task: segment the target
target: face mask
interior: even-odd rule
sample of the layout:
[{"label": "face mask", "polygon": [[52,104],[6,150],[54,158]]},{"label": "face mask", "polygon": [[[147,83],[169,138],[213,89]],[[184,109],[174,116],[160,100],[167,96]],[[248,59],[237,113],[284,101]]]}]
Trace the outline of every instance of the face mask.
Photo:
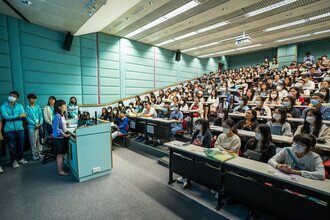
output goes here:
[{"label": "face mask", "polygon": [[281,90],[282,88],[282,86],[277,86],[276,88],[277,90]]},{"label": "face mask", "polygon": [[301,83],[296,83],[296,87],[298,87],[299,88],[303,86],[303,84]]},{"label": "face mask", "polygon": [[330,81],[330,77],[324,77],[324,80],[322,81]]},{"label": "face mask", "polygon": [[179,109],[176,107],[174,107],[173,110],[176,111]]},{"label": "face mask", "polygon": [[321,94],[325,97],[327,94],[326,92],[318,92]]},{"label": "face mask", "polygon": [[122,107],[122,104],[118,104],[119,107]]},{"label": "face mask", "polygon": [[238,103],[239,105],[243,105],[244,103],[244,101],[243,100],[239,100]]},{"label": "face mask", "polygon": [[220,113],[218,114],[219,118],[224,118],[225,114],[224,113]]},{"label": "face mask", "polygon": [[72,105],[75,105],[77,103],[74,101],[70,101],[71,106]]},{"label": "face mask", "polygon": [[277,94],[271,94],[271,98],[275,99],[277,96]]},{"label": "face mask", "polygon": [[261,133],[256,133],[255,136],[256,140],[260,141],[261,139],[262,141],[262,137]]},{"label": "face mask", "polygon": [[229,128],[223,128],[223,133],[228,134],[230,130]]},{"label": "face mask", "polygon": [[292,146],[293,151],[296,153],[303,153],[305,151],[305,147],[300,144],[296,143],[293,143]]},{"label": "face mask", "polygon": [[157,99],[157,102],[160,103],[162,101],[159,99]]},{"label": "face mask", "polygon": [[319,104],[320,102],[320,101],[316,99],[312,99],[311,102],[311,104],[315,106]]},{"label": "face mask", "polygon": [[254,87],[253,90],[256,91],[259,89],[256,87]]},{"label": "face mask", "polygon": [[129,108],[133,108],[133,106],[131,105],[129,105]]},{"label": "face mask", "polygon": [[116,115],[117,113],[117,111],[112,112]]},{"label": "face mask", "polygon": [[144,101],[148,101],[148,98],[144,98]]},{"label": "face mask", "polygon": [[15,102],[16,100],[16,98],[12,96],[9,96],[8,99],[9,102]]},{"label": "face mask", "polygon": [[313,124],[315,121],[316,120],[314,116],[308,116],[307,118],[306,116],[306,120],[309,124]]},{"label": "face mask", "polygon": [[262,103],[259,101],[255,101],[256,106],[257,105],[260,105]]},{"label": "face mask", "polygon": [[274,114],[273,117],[275,120],[280,120],[281,119],[281,115],[277,114]]},{"label": "face mask", "polygon": [[286,108],[287,107],[291,106],[291,102],[289,101],[284,101],[283,104]]},{"label": "face mask", "polygon": [[196,124],[196,129],[198,130],[202,130],[202,125],[198,124],[197,126]]},{"label": "face mask", "polygon": [[111,112],[110,108],[108,111],[107,109],[108,113],[112,113]]}]

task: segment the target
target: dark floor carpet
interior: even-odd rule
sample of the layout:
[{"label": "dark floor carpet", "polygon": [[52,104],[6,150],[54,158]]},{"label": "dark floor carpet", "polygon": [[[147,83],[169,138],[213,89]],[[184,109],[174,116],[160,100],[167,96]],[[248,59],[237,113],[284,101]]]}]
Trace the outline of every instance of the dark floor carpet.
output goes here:
[{"label": "dark floor carpet", "polygon": [[167,168],[160,166],[155,160],[139,154],[128,149],[118,148],[113,152],[114,168],[110,175],[79,183],[75,179],[72,175],[68,177],[57,176],[55,162],[50,162],[45,165],[38,163],[31,163],[16,169],[9,167],[4,167],[5,171],[0,177],[0,220],[13,219],[135,219],[224,219],[220,213],[213,210],[183,194],[173,187],[167,185],[168,172]]}]

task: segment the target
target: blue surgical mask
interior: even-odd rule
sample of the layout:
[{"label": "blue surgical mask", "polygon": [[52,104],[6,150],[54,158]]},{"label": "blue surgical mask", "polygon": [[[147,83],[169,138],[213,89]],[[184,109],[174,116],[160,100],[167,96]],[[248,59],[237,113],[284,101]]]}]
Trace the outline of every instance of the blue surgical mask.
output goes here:
[{"label": "blue surgical mask", "polygon": [[330,81],[330,77],[327,76],[326,78],[325,76],[323,81]]},{"label": "blue surgical mask", "polygon": [[243,105],[244,103],[244,101],[243,100],[239,100],[238,103],[239,105]]},{"label": "blue surgical mask", "polygon": [[311,104],[315,106],[319,104],[321,102],[319,100],[313,99],[311,100]]},{"label": "blue surgical mask", "polygon": [[302,153],[306,150],[304,146],[298,143],[293,143],[292,146],[293,151],[296,153]]},{"label": "blue surgical mask", "polygon": [[255,135],[256,140],[260,141],[261,139],[262,141],[262,137],[261,133],[257,132]]},{"label": "blue surgical mask", "polygon": [[284,101],[283,104],[286,108],[287,107],[291,106],[291,102],[289,101]]},{"label": "blue surgical mask", "polygon": [[224,127],[223,129],[223,133],[228,134],[230,130],[231,129],[227,128]]}]

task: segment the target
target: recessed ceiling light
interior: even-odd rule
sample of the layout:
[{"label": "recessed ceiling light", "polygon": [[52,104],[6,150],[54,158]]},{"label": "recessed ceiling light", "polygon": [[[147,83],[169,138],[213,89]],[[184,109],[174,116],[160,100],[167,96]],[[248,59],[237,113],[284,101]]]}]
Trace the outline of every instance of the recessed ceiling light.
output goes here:
[{"label": "recessed ceiling light", "polygon": [[151,1],[150,0],[149,5],[153,6],[151,5],[154,5],[154,3],[155,2]]},{"label": "recessed ceiling light", "polygon": [[109,31],[112,32],[114,30],[110,28]]},{"label": "recessed ceiling light", "polygon": [[124,18],[127,20],[130,20],[130,18],[128,17]]},{"label": "recessed ceiling light", "polygon": [[330,32],[330,29],[326,30],[320,31],[313,33],[316,35]]},{"label": "recessed ceiling light", "polygon": [[26,6],[31,6],[34,4],[30,1],[26,0],[22,0],[21,3]]},{"label": "recessed ceiling light", "polygon": [[284,28],[293,26],[307,22],[307,20],[305,19],[301,19],[303,20],[300,20],[292,22],[285,24],[280,25],[271,27],[264,30],[266,32],[272,31]]}]

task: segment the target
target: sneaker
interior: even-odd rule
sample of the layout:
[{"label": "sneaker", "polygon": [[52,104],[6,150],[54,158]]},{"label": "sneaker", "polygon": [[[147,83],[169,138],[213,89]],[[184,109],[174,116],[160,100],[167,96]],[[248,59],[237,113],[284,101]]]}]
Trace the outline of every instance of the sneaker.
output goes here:
[{"label": "sneaker", "polygon": [[212,195],[213,194],[216,194],[218,192],[214,190],[211,190]]},{"label": "sneaker", "polygon": [[176,182],[181,183],[185,182],[184,181],[184,178],[182,177],[178,177],[176,180]]},{"label": "sneaker", "polygon": [[141,140],[142,136],[138,136],[135,140],[137,141]]},{"label": "sneaker", "polygon": [[19,166],[18,162],[15,160],[12,165],[13,168],[18,168]]},{"label": "sneaker", "polygon": [[191,184],[190,183],[186,178],[183,184],[183,189],[186,189],[190,188]]},{"label": "sneaker", "polygon": [[0,167],[0,174],[4,172],[1,166]]},{"label": "sneaker", "polygon": [[27,164],[29,162],[23,158],[19,161],[17,161],[21,164]]},{"label": "sneaker", "polygon": [[44,155],[40,153],[37,155],[40,159],[43,159],[44,157]]},{"label": "sneaker", "polygon": [[215,196],[216,199],[218,199],[219,195],[219,193],[216,193]]}]

